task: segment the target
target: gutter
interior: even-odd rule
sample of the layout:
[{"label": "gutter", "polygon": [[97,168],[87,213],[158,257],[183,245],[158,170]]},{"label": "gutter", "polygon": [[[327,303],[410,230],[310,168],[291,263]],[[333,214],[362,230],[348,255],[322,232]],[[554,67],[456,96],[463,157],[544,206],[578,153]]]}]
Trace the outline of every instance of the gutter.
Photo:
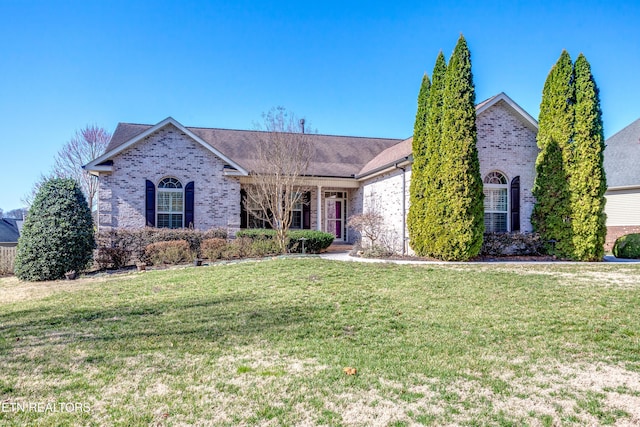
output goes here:
[{"label": "gutter", "polygon": [[400,166],[401,163],[396,163],[395,168],[402,170],[402,256],[406,256],[406,213],[407,215],[406,208],[406,165]]},{"label": "gutter", "polygon": [[408,155],[396,161],[388,163],[363,174],[354,176],[358,181],[362,181],[383,173],[392,171],[399,168],[398,165],[408,166],[413,163],[413,155]]}]

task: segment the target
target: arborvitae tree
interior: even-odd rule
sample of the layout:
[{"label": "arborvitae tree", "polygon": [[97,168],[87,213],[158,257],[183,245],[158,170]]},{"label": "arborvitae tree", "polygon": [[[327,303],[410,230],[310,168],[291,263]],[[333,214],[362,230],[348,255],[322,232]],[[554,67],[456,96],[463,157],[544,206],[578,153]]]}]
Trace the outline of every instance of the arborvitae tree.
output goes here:
[{"label": "arborvitae tree", "polygon": [[421,226],[421,241],[411,242],[412,247],[417,254],[423,256],[438,256],[434,246],[436,238],[440,233],[442,226],[440,219],[444,214],[445,195],[440,192],[442,186],[441,165],[442,161],[440,151],[442,132],[443,100],[447,67],[444,55],[441,51],[437,56],[432,75],[432,83],[430,91],[426,129],[426,156],[429,160],[426,165],[423,176],[425,194],[422,205],[423,219]]},{"label": "arborvitae tree", "polygon": [[540,150],[536,163],[536,176],[533,191],[536,201],[531,219],[535,229],[546,243],[548,252],[562,257],[571,257],[573,253],[573,244],[571,224],[571,209],[569,183],[569,171],[567,167],[571,162],[571,152],[569,148],[573,134],[574,112],[574,94],[573,69],[571,59],[567,52],[563,51],[557,62],[551,70],[545,82],[540,109],[537,143]]},{"label": "arborvitae tree", "polygon": [[467,260],[479,254],[482,246],[484,227],[483,189],[478,160],[475,100],[475,91],[471,67],[470,53],[465,38],[460,36],[446,70],[441,129],[442,135],[439,149],[441,161],[438,172],[441,177],[442,185],[438,192],[443,196],[445,214],[436,220],[441,227],[435,243],[434,256],[446,260]]},{"label": "arborvitae tree", "polygon": [[18,244],[17,253],[14,269],[16,276],[22,280],[34,281],[62,279],[66,272],[74,271],[79,272],[84,270],[90,263],[95,244],[92,217],[86,200],[77,182],[72,179],[55,178],[44,182],[36,194],[24,224]]},{"label": "arborvitae tree", "polygon": [[585,261],[598,261],[603,259],[606,231],[606,214],[604,213],[606,184],[606,179],[603,165],[604,139],[602,117],[599,98],[599,92],[592,74],[590,65],[584,55],[580,54],[574,64],[575,86],[575,117],[573,131],[571,174],[570,179],[573,243],[573,258]]},{"label": "arborvitae tree", "polygon": [[407,221],[409,236],[411,241],[422,241],[420,234],[420,228],[422,224],[424,216],[424,170],[427,162],[426,151],[426,125],[428,113],[428,103],[430,87],[430,81],[426,73],[423,77],[421,86],[418,97],[418,102],[412,145],[413,161],[411,173],[410,192],[410,203]]}]

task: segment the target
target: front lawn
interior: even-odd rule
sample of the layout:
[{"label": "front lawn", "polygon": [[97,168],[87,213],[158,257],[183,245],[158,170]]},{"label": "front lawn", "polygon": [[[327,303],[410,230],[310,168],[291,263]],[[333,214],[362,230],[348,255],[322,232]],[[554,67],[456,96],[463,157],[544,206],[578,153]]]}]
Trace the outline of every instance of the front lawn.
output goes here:
[{"label": "front lawn", "polygon": [[[634,425],[640,422],[640,266],[613,264],[466,264],[407,266],[332,262],[319,259],[280,259],[267,261],[136,273],[63,282],[21,283],[12,278],[0,279],[0,425],[9,425],[345,425],[572,425],[599,424]],[[17,405],[41,404],[38,410],[20,410]],[[357,375],[344,374],[347,367],[357,369]]]}]

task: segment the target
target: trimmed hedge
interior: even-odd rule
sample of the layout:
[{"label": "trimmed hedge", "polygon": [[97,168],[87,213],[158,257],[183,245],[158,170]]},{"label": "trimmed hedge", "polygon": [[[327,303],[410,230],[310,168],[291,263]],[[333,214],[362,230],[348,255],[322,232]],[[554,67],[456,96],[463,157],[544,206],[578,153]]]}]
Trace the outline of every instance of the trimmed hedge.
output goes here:
[{"label": "trimmed hedge", "polygon": [[227,233],[226,229],[213,229],[205,231],[190,229],[163,229],[146,227],[141,229],[116,229],[109,231],[97,233],[96,237],[98,249],[96,259],[100,268],[120,268],[144,260],[146,246],[155,243],[169,241],[182,240],[188,242],[189,250],[194,254],[200,257],[200,247],[203,240],[215,238],[227,239]]},{"label": "trimmed hedge", "polygon": [[640,234],[636,233],[620,236],[615,242],[613,249],[613,253],[616,258],[639,259],[640,257]]},{"label": "trimmed hedge", "polygon": [[[318,253],[329,247],[335,238],[333,234],[314,230],[290,230],[288,234],[289,240],[288,251],[291,253],[302,253],[301,237],[307,239],[304,244],[306,253]],[[236,237],[250,238],[254,240],[273,240],[276,234],[275,230],[267,229],[247,229],[236,232]]]},{"label": "trimmed hedge", "polygon": [[188,261],[193,257],[193,253],[190,249],[189,242],[182,240],[175,240],[171,241],[165,241],[154,243],[147,245],[145,249],[144,260],[146,262],[155,265],[168,264],[173,265]]}]

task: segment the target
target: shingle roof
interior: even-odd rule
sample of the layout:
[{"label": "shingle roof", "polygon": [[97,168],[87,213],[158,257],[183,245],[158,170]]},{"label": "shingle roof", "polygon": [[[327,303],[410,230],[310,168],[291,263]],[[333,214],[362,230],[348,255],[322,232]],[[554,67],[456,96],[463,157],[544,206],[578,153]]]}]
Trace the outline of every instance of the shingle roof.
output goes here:
[{"label": "shingle roof", "polygon": [[2,218],[0,221],[0,242],[5,243],[10,243],[17,242],[19,237],[19,233],[17,224],[15,219]]},{"label": "shingle roof", "polygon": [[364,176],[386,167],[399,160],[409,157],[412,153],[412,142],[413,138],[412,137],[403,141],[384,150],[365,165],[358,174],[358,176]]},{"label": "shingle roof", "polygon": [[[356,175],[364,165],[382,151],[403,141],[398,139],[308,134],[311,142],[315,148],[314,154],[306,175],[334,177],[350,177]],[[208,128],[186,127],[189,131],[196,135],[209,145],[248,170],[252,169],[253,153],[257,152],[257,146],[261,132],[255,131]],[[119,123],[105,152],[110,152],[151,128],[151,125]]]},{"label": "shingle roof", "polygon": [[608,187],[618,187],[640,185],[640,167],[637,166],[640,162],[640,118],[606,140],[606,146],[604,154],[604,164]]},{"label": "shingle roof", "polygon": [[[412,136],[394,146],[389,147],[380,153],[365,165],[358,174],[358,176],[364,176],[393,165],[394,163],[407,157],[412,154]],[[477,114],[481,114],[495,104],[501,103],[519,116],[525,125],[532,127],[537,130],[537,123],[532,117],[503,92],[502,92],[481,102],[475,106]]]}]

